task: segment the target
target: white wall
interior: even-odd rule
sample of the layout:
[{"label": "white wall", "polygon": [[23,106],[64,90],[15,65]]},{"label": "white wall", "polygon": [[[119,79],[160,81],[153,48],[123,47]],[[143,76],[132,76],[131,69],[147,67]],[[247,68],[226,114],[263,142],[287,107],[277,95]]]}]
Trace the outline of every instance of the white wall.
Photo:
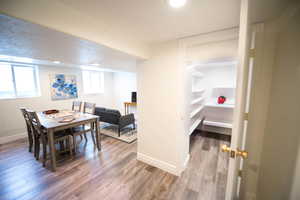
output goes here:
[{"label": "white wall", "polygon": [[[300,49],[300,11],[285,25],[279,36],[279,41],[275,58],[275,64],[273,70],[273,76],[267,125],[265,132],[262,154],[258,190],[258,199],[270,199],[274,200],[287,199],[299,199],[300,191],[299,192],[300,167],[295,164],[300,162],[298,154],[300,137],[299,130],[299,124],[300,108],[299,103],[300,95],[299,91],[300,79],[300,59],[299,55]],[[291,188],[294,188],[291,194]]]},{"label": "white wall", "polygon": [[[238,40],[236,39],[229,38],[229,40],[223,41],[210,42],[193,46],[189,48],[188,47],[187,55],[187,59],[191,61],[204,61],[213,60],[217,58],[228,58],[235,59],[237,58]],[[211,35],[213,34],[207,34],[207,36]],[[200,40],[201,42],[201,37]]]},{"label": "white wall", "polygon": [[[117,73],[113,73],[114,89],[114,102],[115,106],[114,107],[120,111],[123,115],[125,113],[124,104],[124,102],[131,102],[131,92],[136,92],[137,90],[137,84],[136,73],[126,72],[115,72]],[[136,108],[130,108],[130,112],[136,113]]]},{"label": "white wall", "polygon": [[88,95],[84,95],[83,92],[82,87],[81,70],[76,68],[61,67],[45,66],[39,66],[39,74],[41,93],[41,97],[0,100],[0,143],[3,137],[11,136],[25,132],[25,123],[23,118],[19,109],[21,107],[26,107],[37,111],[41,111],[49,109],[70,109],[74,99],[66,100],[52,101],[50,95],[50,85],[49,74],[61,73],[70,74],[76,75],[77,77],[78,95],[79,94],[78,100],[97,103],[95,104],[98,106],[114,107],[113,98],[113,73],[109,72],[105,72],[105,79],[104,83],[105,87],[103,94]]},{"label": "white wall", "polygon": [[138,84],[138,125],[138,160],[142,161],[160,168],[174,174],[179,175],[184,167],[184,163],[188,155],[188,137],[187,130],[184,129],[183,100],[183,91],[184,83],[182,71],[184,66],[180,64],[179,45],[177,41],[172,41],[156,46],[153,50],[153,56],[148,60],[138,64],[137,70]]}]

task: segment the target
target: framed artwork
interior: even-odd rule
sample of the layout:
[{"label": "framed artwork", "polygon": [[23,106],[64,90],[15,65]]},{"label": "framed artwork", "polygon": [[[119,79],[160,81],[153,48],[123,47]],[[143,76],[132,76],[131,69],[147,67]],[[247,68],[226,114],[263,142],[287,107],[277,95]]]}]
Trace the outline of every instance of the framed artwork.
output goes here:
[{"label": "framed artwork", "polygon": [[54,75],[50,75],[50,81],[51,95],[51,99],[54,100],[64,100],[69,99],[78,98],[78,93],[76,77],[75,75],[55,74]]}]

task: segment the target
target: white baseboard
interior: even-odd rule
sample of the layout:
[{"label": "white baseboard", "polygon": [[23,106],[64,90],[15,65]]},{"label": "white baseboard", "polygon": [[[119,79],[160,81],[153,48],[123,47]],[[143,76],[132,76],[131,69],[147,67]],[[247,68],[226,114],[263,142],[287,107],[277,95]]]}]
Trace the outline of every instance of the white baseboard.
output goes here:
[{"label": "white baseboard", "polygon": [[19,133],[21,134],[11,135],[13,136],[8,136],[0,137],[0,144],[3,144],[15,141],[19,139],[22,139],[27,137],[27,133]]},{"label": "white baseboard", "polygon": [[160,169],[170,173],[176,176],[180,176],[181,172],[181,170],[176,167],[176,166],[160,160],[154,158],[141,153],[137,153],[137,160],[141,161],[145,163],[156,167]]}]

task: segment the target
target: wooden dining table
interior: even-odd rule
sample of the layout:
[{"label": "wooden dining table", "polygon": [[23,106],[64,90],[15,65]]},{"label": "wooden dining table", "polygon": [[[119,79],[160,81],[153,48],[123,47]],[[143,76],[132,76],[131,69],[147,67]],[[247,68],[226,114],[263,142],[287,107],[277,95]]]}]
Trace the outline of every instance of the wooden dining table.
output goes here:
[{"label": "wooden dining table", "polygon": [[[52,171],[56,171],[56,151],[54,142],[54,138],[55,132],[68,129],[82,125],[90,124],[91,128],[93,127],[94,128],[94,132],[96,136],[96,146],[99,152],[100,150],[101,152],[101,141],[99,127],[99,116],[94,115],[80,112],[66,111],[67,110],[63,111],[58,112],[60,113],[50,114],[44,114],[43,112],[39,112],[38,115],[41,124],[47,131],[51,160]],[[68,118],[73,118],[73,120],[71,121],[66,122],[63,120]]]}]

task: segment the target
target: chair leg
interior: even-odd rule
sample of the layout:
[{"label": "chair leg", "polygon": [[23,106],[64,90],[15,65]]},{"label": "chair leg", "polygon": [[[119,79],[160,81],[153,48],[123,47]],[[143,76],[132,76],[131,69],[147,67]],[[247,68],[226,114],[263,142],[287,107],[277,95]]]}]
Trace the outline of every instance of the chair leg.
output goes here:
[{"label": "chair leg", "polygon": [[84,137],[87,143],[88,140],[85,132],[84,135]]},{"label": "chair leg", "polygon": [[64,151],[65,150],[64,141],[59,141],[59,145],[61,150]]},{"label": "chair leg", "polygon": [[30,128],[27,128],[28,135],[29,145],[29,152],[32,152],[33,142],[32,132],[31,132]]},{"label": "chair leg", "polygon": [[70,153],[71,156],[73,156],[73,141],[72,143],[73,137],[71,136],[69,136],[67,141]]},{"label": "chair leg", "polygon": [[36,148],[36,160],[39,160],[40,148],[40,143],[39,139],[37,139]]},{"label": "chair leg", "polygon": [[80,136],[81,140],[83,140],[83,136],[81,134]]},{"label": "chair leg", "polygon": [[91,131],[92,140],[94,145],[96,145],[95,136],[94,135],[94,131]]},{"label": "chair leg", "polygon": [[118,137],[122,136],[121,135],[121,131],[119,126],[118,128]]},{"label": "chair leg", "polygon": [[43,167],[47,166],[46,165],[47,157],[47,145],[46,141],[43,141]]},{"label": "chair leg", "polygon": [[133,124],[133,128],[135,131],[136,127],[135,123],[133,123]]},{"label": "chair leg", "polygon": [[73,140],[73,144],[74,152],[76,155],[76,135],[74,135],[72,136]]}]

